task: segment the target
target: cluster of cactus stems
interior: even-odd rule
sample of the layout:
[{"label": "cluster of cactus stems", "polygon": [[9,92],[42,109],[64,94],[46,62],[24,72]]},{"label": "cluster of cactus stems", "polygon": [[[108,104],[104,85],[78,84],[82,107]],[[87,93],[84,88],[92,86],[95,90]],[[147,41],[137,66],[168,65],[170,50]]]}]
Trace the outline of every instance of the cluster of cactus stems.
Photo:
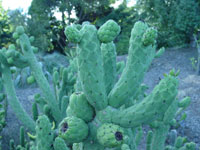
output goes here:
[{"label": "cluster of cactus stems", "polygon": [[[7,102],[5,98],[5,94],[3,92],[3,87],[2,80],[0,80],[0,134],[1,132],[5,126],[6,124],[6,120],[5,122],[6,118],[6,114],[7,106]],[[2,137],[0,135],[0,150],[1,150],[1,141]]]},{"label": "cluster of cactus stems", "polygon": [[[153,59],[160,56],[164,52],[163,48],[156,52],[156,43],[157,31],[141,21],[136,22],[131,32],[130,42],[128,56],[126,64],[116,62],[116,49],[113,41],[120,32],[120,26],[112,20],[109,20],[97,30],[95,26],[87,22],[80,25],[72,25],[66,27],[65,32],[67,39],[77,45],[75,63],[77,66],[77,79],[73,79],[73,75],[69,75],[69,70],[65,68],[60,70],[54,69],[53,78],[54,92],[51,88],[34,54],[36,48],[31,45],[33,38],[27,36],[24,31],[23,27],[18,27],[13,35],[22,49],[18,50],[12,45],[7,49],[3,48],[0,52],[0,70],[4,88],[9,103],[17,116],[21,121],[32,133],[28,135],[35,141],[25,145],[23,141],[20,150],[110,150],[137,150],[143,135],[142,124],[150,125],[151,129],[147,137],[146,150],[166,150],[165,143],[167,135],[171,126],[176,124],[176,116],[189,105],[191,99],[187,97],[180,101],[177,98],[177,94],[178,82],[177,77],[178,73],[173,70],[167,75],[166,73],[163,79],[155,87],[149,95],[145,95],[146,86],[142,84],[145,73],[148,69]],[[41,90],[42,94],[35,96],[35,102],[33,105],[33,119],[24,111],[16,95],[12,80],[11,67],[21,68],[30,67],[32,76],[29,80],[31,84],[35,80]],[[176,144],[170,148],[176,150],[191,150],[195,149],[192,143],[188,143],[185,146],[183,141],[178,148]],[[72,86],[76,81],[75,90],[68,88]],[[122,72],[121,76],[118,80],[118,74]],[[39,115],[40,112],[46,115]]]}]

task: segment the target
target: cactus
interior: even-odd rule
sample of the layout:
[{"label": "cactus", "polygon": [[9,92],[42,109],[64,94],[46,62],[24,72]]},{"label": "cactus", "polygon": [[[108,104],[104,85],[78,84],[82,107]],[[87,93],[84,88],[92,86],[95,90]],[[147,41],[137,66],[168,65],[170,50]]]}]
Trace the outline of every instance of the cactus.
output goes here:
[{"label": "cactus", "polygon": [[40,150],[50,150],[54,148],[52,147],[54,135],[51,129],[52,126],[49,120],[46,116],[40,116],[37,121],[36,128],[37,145],[37,149]]},{"label": "cactus", "polygon": [[71,144],[74,143],[78,143],[85,139],[87,137],[88,133],[88,127],[86,123],[81,119],[76,117],[68,117],[64,119],[63,120],[60,124],[59,127],[59,136],[64,139],[67,143]]},{"label": "cactus", "polygon": [[114,43],[112,42],[108,43],[105,44],[103,42],[101,45],[101,50],[103,59],[104,75],[105,79],[104,80],[106,88],[107,95],[110,92],[116,82],[116,48]]},{"label": "cactus", "polygon": [[[92,107],[88,102],[86,96],[85,97],[84,93],[73,93],[70,98],[69,106],[73,114],[77,117],[82,119],[86,122],[88,122],[92,120],[94,115],[94,111]],[[85,109],[82,109],[83,108]]]},{"label": "cactus", "polygon": [[54,142],[54,149],[57,150],[69,150],[69,149],[66,145],[63,139],[58,137],[57,137]]},{"label": "cactus", "polygon": [[[140,21],[136,22],[131,32],[128,59],[125,68],[121,63],[117,70],[115,45],[113,41],[120,31],[118,24],[111,19],[97,30],[95,26],[87,22],[79,26],[74,25],[66,27],[65,32],[68,40],[77,44],[75,64],[77,65],[75,73],[66,68],[54,69],[53,73],[54,93],[50,88],[50,86],[42,71],[41,67],[38,63],[34,54],[31,44],[31,40],[24,32],[22,26],[16,29],[15,37],[17,38],[22,50],[19,52],[15,50],[13,46],[10,47],[10,51],[6,54],[5,49],[0,52],[1,71],[7,96],[9,100],[14,99],[12,103],[17,105],[16,113],[23,123],[31,129],[35,128],[36,135],[30,137],[35,138],[35,142],[30,143],[30,150],[55,150],[60,149],[67,150],[71,149],[76,150],[105,150],[109,149],[136,150],[142,137],[142,124],[150,125],[152,129],[149,133],[147,139],[147,150],[165,150],[165,142],[170,126],[174,124],[176,115],[177,116],[191,103],[189,98],[179,101],[177,97],[178,82],[177,77],[178,73],[172,70],[168,75],[165,74],[163,79],[154,88],[149,95],[145,95],[146,86],[142,84],[145,73],[148,69],[153,59],[160,56],[164,50],[162,49],[156,53],[156,43],[157,31],[153,28],[149,28],[148,25]],[[29,66],[32,72],[31,73],[39,86],[43,95],[36,95],[33,107],[34,120],[37,119],[36,123],[25,113],[19,104],[14,89],[11,77],[10,67],[14,66],[23,68]],[[79,77],[76,81],[76,89],[67,89],[69,78],[74,81],[75,76]],[[193,143],[182,142],[181,148],[188,149],[193,149],[194,145]],[[37,108],[45,115],[39,116]],[[121,77],[118,79],[118,74],[122,71]],[[9,80],[5,81],[6,75],[8,75]],[[26,65],[20,65],[23,61]],[[20,61],[15,64],[18,59]]]},{"label": "cactus", "polygon": [[[184,106],[178,107],[178,101],[176,98],[177,94],[178,82],[176,77],[177,73],[171,71],[169,75],[166,75],[147,97],[143,95],[146,88],[142,83],[145,74],[153,59],[160,56],[165,51],[162,49],[156,53],[156,43],[157,31],[153,28],[149,28],[144,22],[137,22],[134,26],[131,33],[129,52],[128,59],[125,67],[119,80],[117,82],[117,75],[116,54],[113,41],[119,32],[121,30],[114,21],[110,20],[103,25],[98,31],[92,24],[82,24],[81,29],[77,30],[70,26],[70,28],[66,28],[65,32],[69,33],[68,29],[78,32],[75,34],[66,35],[68,39],[77,39],[73,36],[77,36],[81,37],[80,41],[76,42],[77,46],[77,50],[78,74],[81,86],[81,91],[86,95],[86,99],[90,105],[94,108],[95,112],[92,119],[88,124],[89,129],[89,133],[86,139],[82,140],[83,144],[83,149],[91,149],[95,144],[97,149],[102,150],[106,148],[136,149],[142,136],[142,129],[139,128],[142,124],[155,125],[153,132],[150,131],[147,149],[150,150],[157,145],[157,149],[163,149],[165,143],[166,135],[173,119],[174,119],[179,108]],[[87,109],[87,105],[83,105],[79,106],[78,100],[74,97],[75,93],[71,95],[69,105],[67,109],[67,117],[79,117],[83,119],[81,112]],[[116,133],[120,133],[120,140],[115,135]],[[181,102],[186,106],[185,102]],[[74,104],[71,101],[74,99]],[[137,134],[134,132],[138,130]],[[158,141],[160,137],[162,140]],[[72,103],[74,106],[72,109]]]}]

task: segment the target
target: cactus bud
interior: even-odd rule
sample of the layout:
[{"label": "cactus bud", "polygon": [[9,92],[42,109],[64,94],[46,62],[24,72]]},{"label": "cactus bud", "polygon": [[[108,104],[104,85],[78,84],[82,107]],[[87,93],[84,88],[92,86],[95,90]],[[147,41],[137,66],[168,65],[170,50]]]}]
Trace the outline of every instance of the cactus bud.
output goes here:
[{"label": "cactus bud", "polygon": [[19,26],[16,28],[16,32],[18,35],[22,35],[25,31],[24,32],[24,27],[23,26]]},{"label": "cactus bud", "polygon": [[110,20],[108,21],[104,24],[102,25],[98,31],[98,36],[100,41],[104,43],[108,43],[114,40],[116,37],[120,32],[120,30],[121,30],[119,25],[113,20]]},{"label": "cactus bud", "polygon": [[32,75],[27,78],[27,83],[30,84],[34,83],[35,81],[34,75],[33,77]]},{"label": "cactus bud", "polygon": [[88,127],[86,123],[81,119],[76,117],[68,117],[64,119],[63,120],[59,125],[59,136],[65,140],[66,142],[71,144],[74,143],[78,143],[85,139],[87,137],[88,133]]},{"label": "cactus bud", "polygon": [[151,28],[147,29],[147,30],[144,34],[142,40],[144,46],[153,45],[155,44],[157,36],[157,30],[153,28]]},{"label": "cactus bud", "polygon": [[78,31],[76,27],[72,26],[67,26],[65,29],[65,34],[67,38],[70,42],[77,43],[79,43],[81,39],[81,36],[79,31]]}]

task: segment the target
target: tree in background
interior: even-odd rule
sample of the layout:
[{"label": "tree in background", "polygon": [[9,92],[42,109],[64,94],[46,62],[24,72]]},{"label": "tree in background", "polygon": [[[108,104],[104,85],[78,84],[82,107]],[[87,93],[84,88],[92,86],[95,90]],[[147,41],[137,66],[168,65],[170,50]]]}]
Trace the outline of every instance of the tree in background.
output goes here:
[{"label": "tree in background", "polygon": [[190,38],[196,26],[200,25],[200,9],[197,0],[138,0],[137,3],[138,10],[140,13],[140,18],[152,25],[157,27],[159,32],[158,42],[159,46],[165,46],[170,47],[180,45],[182,45],[190,41]]},{"label": "tree in background", "polygon": [[0,50],[3,47],[8,47],[9,43],[13,42],[12,41],[12,33],[10,24],[8,15],[7,16],[7,11],[4,10],[2,6],[2,0],[0,0]]},{"label": "tree in background", "polygon": [[[84,21],[91,21],[95,19],[101,14],[104,14],[104,12],[114,0],[59,0],[33,0],[30,7],[29,11],[29,15],[32,17],[28,20],[28,26],[30,26],[29,33],[34,36],[36,37],[35,45],[39,47],[41,50],[46,51],[56,50],[62,52],[66,51],[65,50],[66,44],[65,40],[66,40],[64,33],[64,29],[67,24],[70,24],[74,22],[78,23],[82,23]],[[54,14],[56,13],[57,12],[61,13],[61,20],[57,20],[57,19]],[[77,18],[70,18],[74,11],[75,15],[76,13]],[[38,29],[37,25],[40,25],[40,28]]]}]

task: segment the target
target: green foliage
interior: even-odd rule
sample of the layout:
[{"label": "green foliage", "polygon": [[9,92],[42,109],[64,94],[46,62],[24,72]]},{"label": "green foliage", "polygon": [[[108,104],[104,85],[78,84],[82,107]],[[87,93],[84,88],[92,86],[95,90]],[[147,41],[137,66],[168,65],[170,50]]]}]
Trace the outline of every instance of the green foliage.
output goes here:
[{"label": "green foliage", "polygon": [[186,43],[190,42],[190,39],[195,29],[200,23],[199,6],[196,0],[176,0],[178,1],[172,0],[168,0],[164,1],[160,0],[151,0],[153,1],[145,0],[138,0],[138,5],[136,6],[140,9],[137,10],[141,12],[141,13],[140,17],[151,25],[156,27],[157,28],[159,32],[158,39],[158,43],[159,47],[164,46],[170,47],[175,46],[180,46],[185,44]]},{"label": "green foliage", "polygon": [[[5,94],[3,92],[3,85],[1,77],[0,80],[0,134],[1,132],[6,125],[6,120],[7,106],[7,102]],[[0,150],[1,150],[1,148],[2,140],[1,142],[2,137],[0,135]]]},{"label": "green foliage", "polygon": [[8,12],[4,10],[2,6],[2,0],[0,0],[0,48],[7,47],[8,47],[8,46],[12,41],[13,43],[12,36],[12,32],[10,24],[10,19],[7,13]]},{"label": "green foliage", "polygon": [[[28,32],[32,35],[36,37],[36,41],[33,43],[42,51],[51,51],[55,50],[59,51],[63,53],[67,49],[69,48],[65,46],[68,45],[68,41],[66,44],[66,39],[64,33],[64,28],[66,24],[69,24],[76,21],[76,22],[80,22],[80,23],[86,20],[92,21],[95,18],[101,14],[104,14],[104,10],[106,10],[110,3],[114,2],[114,0],[108,0],[110,1],[105,0],[101,1],[97,0],[93,1],[87,0],[72,0],[68,1],[62,0],[33,0],[30,7],[29,11],[29,15],[31,15],[31,18],[27,20],[28,28]],[[59,12],[61,15],[61,20],[56,19],[55,14],[55,12]],[[71,17],[73,11],[75,11],[75,13],[78,19],[72,18]],[[40,28],[37,28],[38,24],[40,24]]]}]

